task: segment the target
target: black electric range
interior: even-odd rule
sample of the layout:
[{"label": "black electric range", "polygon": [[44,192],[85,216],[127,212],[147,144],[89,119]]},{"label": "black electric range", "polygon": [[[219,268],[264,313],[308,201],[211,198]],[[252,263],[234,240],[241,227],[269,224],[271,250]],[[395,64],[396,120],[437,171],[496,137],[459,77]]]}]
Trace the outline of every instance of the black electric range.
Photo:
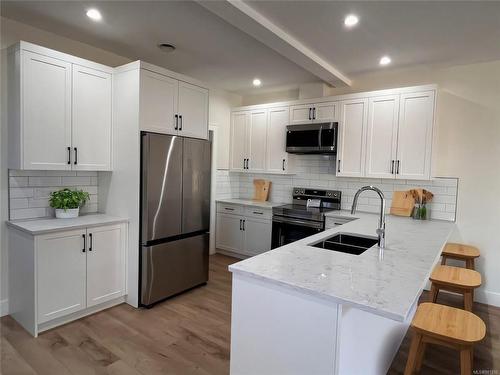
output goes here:
[{"label": "black electric range", "polygon": [[325,213],[334,210],[341,210],[341,192],[334,190],[328,190],[301,188],[293,188],[293,203],[275,207],[273,209],[272,248],[276,248],[309,236],[316,233],[323,231],[325,227]]}]

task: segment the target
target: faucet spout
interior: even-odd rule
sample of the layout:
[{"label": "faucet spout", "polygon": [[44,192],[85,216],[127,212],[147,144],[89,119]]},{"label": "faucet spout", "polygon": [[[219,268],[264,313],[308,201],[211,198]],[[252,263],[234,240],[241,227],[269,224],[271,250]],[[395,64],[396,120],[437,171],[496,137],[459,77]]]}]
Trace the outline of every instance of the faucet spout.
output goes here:
[{"label": "faucet spout", "polygon": [[365,186],[359,189],[356,193],[354,197],[352,206],[351,210],[351,214],[355,214],[357,208],[358,200],[359,195],[363,192],[368,190],[375,191],[379,196],[381,201],[379,223],[379,227],[376,231],[378,236],[378,244],[381,249],[385,249],[385,229],[386,225],[385,218],[385,211],[386,203],[384,195],[382,191],[376,187],[369,185],[371,186]]}]

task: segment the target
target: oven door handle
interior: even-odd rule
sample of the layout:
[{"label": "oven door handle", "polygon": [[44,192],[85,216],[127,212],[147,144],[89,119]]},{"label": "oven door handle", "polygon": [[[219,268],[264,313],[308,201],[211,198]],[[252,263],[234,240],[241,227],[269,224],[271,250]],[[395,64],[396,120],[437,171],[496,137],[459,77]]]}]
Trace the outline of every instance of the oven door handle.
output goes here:
[{"label": "oven door handle", "polygon": [[284,223],[301,225],[304,226],[319,229],[323,229],[323,223],[321,222],[313,222],[305,221],[297,219],[289,218],[285,218],[274,216],[273,218],[273,222]]}]

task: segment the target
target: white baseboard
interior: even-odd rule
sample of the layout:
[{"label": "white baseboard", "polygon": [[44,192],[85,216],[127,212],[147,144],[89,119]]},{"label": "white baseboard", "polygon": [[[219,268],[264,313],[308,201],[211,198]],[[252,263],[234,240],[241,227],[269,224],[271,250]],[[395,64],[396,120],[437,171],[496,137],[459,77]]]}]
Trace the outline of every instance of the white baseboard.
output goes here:
[{"label": "white baseboard", "polygon": [[478,290],[474,293],[475,301],[485,304],[493,306],[500,307],[500,293],[482,290]]},{"label": "white baseboard", "polygon": [[0,300],[0,317],[4,316],[9,314],[8,299],[3,299],[5,300]]}]

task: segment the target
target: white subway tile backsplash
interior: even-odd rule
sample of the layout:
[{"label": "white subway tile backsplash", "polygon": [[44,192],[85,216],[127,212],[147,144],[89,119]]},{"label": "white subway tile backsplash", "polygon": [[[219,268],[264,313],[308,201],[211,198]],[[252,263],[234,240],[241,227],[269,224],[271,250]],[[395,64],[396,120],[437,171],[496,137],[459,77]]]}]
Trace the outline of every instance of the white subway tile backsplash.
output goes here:
[{"label": "white subway tile backsplash", "polygon": [[90,201],[82,208],[82,212],[98,212],[98,172],[90,172],[84,171],[80,172],[70,171],[27,171],[9,170],[9,191],[10,203],[9,207],[11,220],[37,218],[50,216],[54,216],[54,210],[50,208],[48,199],[51,192],[67,187],[87,191],[91,196]]},{"label": "white subway tile backsplash", "polygon": [[[331,157],[326,157],[319,155],[293,155],[296,175],[282,175],[239,173],[234,173],[224,170],[217,170],[217,198],[243,198],[250,199],[253,195],[253,179],[258,178],[268,179],[272,182],[269,201],[290,203],[292,198],[292,187],[313,187],[338,190],[342,191],[342,209],[350,209],[354,195],[359,188],[366,185],[373,185],[378,187],[383,191],[387,201],[387,211],[389,211],[394,191],[408,190],[412,188],[424,188],[434,193],[434,198],[428,207],[432,218],[445,220],[454,221],[456,213],[456,199],[458,191],[458,178],[437,178],[429,181],[423,180],[395,180],[335,177],[335,159]],[[359,199],[358,211],[379,212],[379,196],[372,192],[365,192]]]}]

